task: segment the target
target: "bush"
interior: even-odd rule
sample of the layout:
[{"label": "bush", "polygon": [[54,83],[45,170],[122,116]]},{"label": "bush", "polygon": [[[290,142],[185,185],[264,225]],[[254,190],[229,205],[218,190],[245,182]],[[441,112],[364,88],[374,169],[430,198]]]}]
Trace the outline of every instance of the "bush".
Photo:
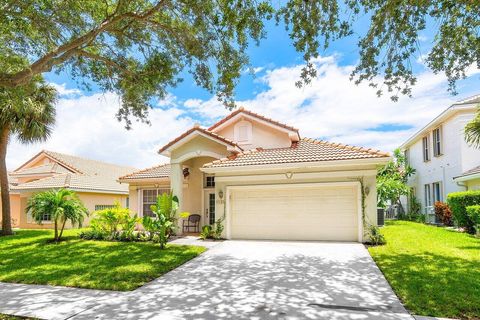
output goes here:
[{"label": "bush", "polygon": [[452,216],[452,212],[450,208],[446,203],[440,201],[436,201],[434,205],[435,213],[436,217],[446,226],[452,226],[453,224]]},{"label": "bush", "polygon": [[211,225],[204,225],[200,234],[200,238],[203,240],[211,238],[213,238],[213,233],[214,235],[213,228]]},{"label": "bush", "polygon": [[368,241],[367,243],[371,245],[382,245],[386,244],[386,240],[381,232],[379,227],[372,225],[370,225],[368,231]]},{"label": "bush", "polygon": [[118,202],[113,208],[108,208],[94,212],[93,217],[90,223],[91,231],[86,231],[83,238],[86,239],[90,236],[96,236],[92,239],[101,240],[110,240],[131,241],[135,240],[134,230],[136,225],[139,220],[136,214],[132,216],[132,212],[127,208],[122,208]]},{"label": "bush", "polygon": [[88,240],[105,240],[105,235],[104,233],[97,230],[91,229],[87,230],[84,230],[80,232],[79,236],[81,239]]},{"label": "bush", "polygon": [[473,223],[474,225],[474,229],[476,230],[476,234],[479,238],[480,236],[480,205],[473,205],[475,206],[470,206],[466,207],[467,214],[470,219]]},{"label": "bush", "polygon": [[447,197],[447,202],[452,212],[454,222],[460,227],[465,228],[468,232],[473,234],[475,230],[473,222],[467,214],[466,207],[476,205],[480,205],[480,191],[466,191],[462,192],[458,192],[450,193]]}]

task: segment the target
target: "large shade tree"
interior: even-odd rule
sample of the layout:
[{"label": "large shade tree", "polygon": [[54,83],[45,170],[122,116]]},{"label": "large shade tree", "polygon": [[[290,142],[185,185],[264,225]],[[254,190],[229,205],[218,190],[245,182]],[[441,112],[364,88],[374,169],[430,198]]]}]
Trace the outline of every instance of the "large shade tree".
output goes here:
[{"label": "large shade tree", "polygon": [[[419,40],[422,32],[430,25],[433,35],[430,50],[423,60],[435,73],[444,72],[449,79],[450,89],[454,91],[456,81],[464,77],[468,68],[473,64],[480,66],[480,25],[478,1],[462,0],[405,1],[391,0],[288,0],[284,2],[245,0],[3,0],[0,5],[0,88],[6,91],[29,85],[37,75],[52,71],[66,71],[85,88],[95,85],[101,90],[120,94],[122,103],[116,116],[129,128],[133,118],[146,122],[149,108],[157,98],[165,97],[168,89],[178,84],[184,71],[190,72],[196,84],[216,95],[230,108],[234,105],[234,89],[242,72],[248,64],[248,44],[259,42],[265,35],[265,20],[274,18],[285,26],[296,50],[302,53],[306,62],[297,84],[302,86],[317,74],[313,60],[335,40],[346,37],[358,37],[359,63],[351,74],[357,83],[365,81],[378,88],[378,95],[386,89],[394,100],[401,94],[409,95],[416,80],[411,63],[421,54]],[[14,57],[20,57],[28,62],[19,68]],[[358,20],[368,20],[367,28],[359,28]]]},{"label": "large shade tree", "polygon": [[9,193],[9,188],[8,173],[6,163],[7,147],[10,139],[14,134],[18,140],[23,143],[30,143],[47,139],[51,132],[51,128],[55,119],[55,110],[54,105],[57,97],[55,88],[45,83],[41,75],[36,75],[25,85],[10,89],[0,88],[0,188],[2,204],[2,228],[1,232],[4,236],[12,234]]}]

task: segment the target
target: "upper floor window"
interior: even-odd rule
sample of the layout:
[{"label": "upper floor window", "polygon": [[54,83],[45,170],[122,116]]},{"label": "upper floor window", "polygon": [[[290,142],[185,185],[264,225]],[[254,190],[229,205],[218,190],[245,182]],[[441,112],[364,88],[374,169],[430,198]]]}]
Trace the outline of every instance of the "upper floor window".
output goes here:
[{"label": "upper floor window", "polygon": [[434,156],[437,157],[441,155],[442,155],[442,150],[441,133],[441,129],[440,127],[433,130],[433,148]]},{"label": "upper floor window", "polygon": [[426,136],[422,138],[422,143],[423,157],[423,161],[425,162],[430,161],[430,157],[429,142],[429,138],[430,137]]},{"label": "upper floor window", "polygon": [[242,120],[235,124],[234,129],[234,141],[240,144],[251,144],[252,136],[252,125],[249,121]]}]

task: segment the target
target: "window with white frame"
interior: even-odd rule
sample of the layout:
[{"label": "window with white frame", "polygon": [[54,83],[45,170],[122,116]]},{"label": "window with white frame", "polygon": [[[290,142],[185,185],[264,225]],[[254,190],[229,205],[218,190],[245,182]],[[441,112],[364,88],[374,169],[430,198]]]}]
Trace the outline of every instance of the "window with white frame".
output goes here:
[{"label": "window with white frame", "polygon": [[215,186],[215,176],[211,175],[205,175],[204,182],[204,188],[214,188]]},{"label": "window with white frame", "polygon": [[155,214],[152,212],[151,207],[152,205],[156,204],[158,196],[163,194],[164,193],[170,193],[170,189],[146,189],[142,190],[142,210],[143,216],[148,216],[155,217]]},{"label": "window with white frame", "polygon": [[442,191],[442,187],[441,182],[436,182],[432,184],[433,194],[433,203],[437,202],[438,201],[443,201]]},{"label": "window with white frame", "polygon": [[97,211],[107,209],[114,208],[115,206],[114,204],[111,204],[107,205],[95,205],[95,211]]},{"label": "window with white frame", "polygon": [[423,161],[426,162],[430,161],[430,155],[429,142],[429,138],[430,137],[426,136],[422,138],[423,154]]},{"label": "window with white frame", "polygon": [[430,184],[425,184],[424,187],[424,193],[425,203],[425,207],[429,207],[432,206],[431,188]]},{"label": "window with white frame", "polygon": [[441,127],[434,129],[432,133],[433,133],[433,152],[435,157],[441,156],[442,154],[442,150],[441,131]]}]

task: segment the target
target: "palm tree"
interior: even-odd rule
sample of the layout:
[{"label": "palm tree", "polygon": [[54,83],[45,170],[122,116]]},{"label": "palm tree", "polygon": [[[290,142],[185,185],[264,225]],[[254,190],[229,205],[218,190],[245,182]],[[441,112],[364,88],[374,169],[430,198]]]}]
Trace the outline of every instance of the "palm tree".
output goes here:
[{"label": "palm tree", "polygon": [[8,174],[6,164],[6,160],[7,148],[10,137],[14,135],[23,143],[29,143],[46,140],[49,136],[51,132],[51,128],[55,120],[55,110],[54,106],[57,99],[57,94],[56,89],[44,82],[43,77],[35,77],[27,85],[11,89],[0,88],[0,184],[2,207],[2,235],[12,235],[10,212],[10,204]]},{"label": "palm tree", "polygon": [[474,146],[478,148],[480,147],[480,107],[475,118],[465,126],[465,139],[467,143]]},{"label": "palm tree", "polygon": [[[67,221],[71,222],[72,226],[76,225],[81,226],[86,215],[88,215],[88,211],[78,196],[73,190],[63,189],[51,190],[35,194],[29,199],[26,209],[32,216],[35,221],[40,224],[44,221],[46,216],[48,216],[48,220],[53,220],[55,229],[54,240],[56,242],[60,241]],[[60,233],[58,229],[60,225]]]}]

